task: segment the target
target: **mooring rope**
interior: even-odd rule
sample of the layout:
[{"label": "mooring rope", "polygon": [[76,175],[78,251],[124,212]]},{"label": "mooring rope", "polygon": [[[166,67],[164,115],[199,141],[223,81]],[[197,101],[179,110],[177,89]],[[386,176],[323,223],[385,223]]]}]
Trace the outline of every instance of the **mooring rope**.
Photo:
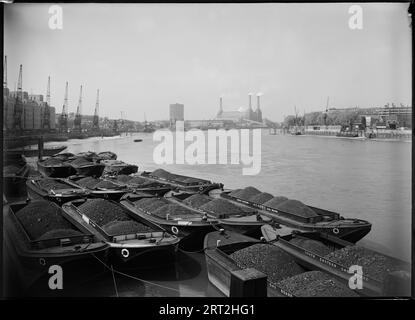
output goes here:
[{"label": "mooring rope", "polygon": [[113,267],[111,264],[111,269],[113,281],[116,294],[117,297],[119,297],[118,292],[117,286],[114,273]]},{"label": "mooring rope", "polygon": [[[162,285],[146,280],[127,274],[112,268],[112,264],[111,267],[111,268],[104,262],[93,254],[94,253],[91,253],[94,258],[95,258],[108,269],[115,273],[119,274],[123,276],[128,277],[141,282],[147,283],[151,285],[157,286],[162,288],[180,293],[180,290]],[[118,292],[117,295],[118,297]]]}]

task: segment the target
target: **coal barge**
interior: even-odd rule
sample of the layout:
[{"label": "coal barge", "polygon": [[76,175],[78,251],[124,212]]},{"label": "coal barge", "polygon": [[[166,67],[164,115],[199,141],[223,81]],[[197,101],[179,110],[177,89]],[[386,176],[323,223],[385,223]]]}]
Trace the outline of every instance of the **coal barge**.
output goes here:
[{"label": "coal barge", "polygon": [[333,235],[350,242],[355,243],[360,240],[370,232],[372,225],[370,222],[364,220],[352,218],[344,218],[338,213],[306,205],[298,201],[279,196],[275,197],[267,193],[264,193],[252,187],[245,187],[247,188],[230,191],[226,191],[220,194],[220,197],[246,206],[252,208],[256,208],[260,214],[270,217],[276,222],[287,227],[304,232],[320,232]]},{"label": "coal barge", "polygon": [[65,203],[62,207],[63,211],[69,216],[81,223],[93,234],[99,239],[107,244],[109,248],[109,260],[111,264],[121,267],[127,267],[144,268],[153,267],[161,263],[165,263],[169,261],[173,261],[180,239],[175,236],[156,224],[133,214],[124,208],[118,203],[113,201],[101,199],[80,199]]},{"label": "coal barge", "polygon": [[5,228],[5,268],[10,277],[13,273],[20,283],[18,285],[26,292],[33,290],[46,292],[51,290],[48,286],[49,270],[51,266],[57,265],[63,268],[65,275],[65,283],[72,285],[79,284],[99,273],[106,272],[102,265],[96,258],[102,261],[107,261],[108,245],[96,237],[81,224],[69,216],[55,203],[43,200],[34,200],[26,202],[18,202],[3,205]]}]

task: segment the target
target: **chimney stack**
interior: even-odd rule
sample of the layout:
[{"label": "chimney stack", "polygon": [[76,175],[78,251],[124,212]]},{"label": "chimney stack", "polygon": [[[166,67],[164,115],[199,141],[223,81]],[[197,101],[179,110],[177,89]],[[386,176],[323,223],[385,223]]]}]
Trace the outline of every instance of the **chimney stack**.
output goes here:
[{"label": "chimney stack", "polygon": [[252,107],[252,98],[251,100],[252,96],[252,93],[250,93],[248,94],[249,98],[249,108],[251,111]]},{"label": "chimney stack", "polygon": [[224,110],[223,109],[222,100],[222,95],[220,98],[220,111]]},{"label": "chimney stack", "polygon": [[257,110],[260,110],[260,95],[257,95]]}]

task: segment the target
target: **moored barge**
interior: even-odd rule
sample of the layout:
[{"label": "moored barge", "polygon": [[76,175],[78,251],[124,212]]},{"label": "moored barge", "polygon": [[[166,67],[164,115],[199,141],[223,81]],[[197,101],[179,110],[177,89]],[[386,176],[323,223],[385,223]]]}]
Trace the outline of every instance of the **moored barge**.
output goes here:
[{"label": "moored barge", "polygon": [[26,184],[27,192],[30,198],[35,199],[45,199],[61,204],[65,203],[65,202],[80,198],[84,198],[89,195],[89,191],[75,184],[69,180],[60,178],[54,178],[38,177],[40,178],[27,179]]},{"label": "moored barge", "polygon": [[216,231],[206,235],[204,242],[204,248],[209,281],[213,284],[227,296],[232,296],[231,287],[232,273],[236,271],[252,268],[267,276],[267,297],[311,297],[357,297],[358,295],[334,277],[328,274],[322,272],[308,271],[297,264],[292,257],[280,249],[270,244],[237,233],[226,231]]},{"label": "moored barge", "polygon": [[156,181],[166,184],[170,185],[173,189],[180,190],[188,192],[203,193],[207,193],[212,190],[217,189],[223,189],[223,184],[213,182],[208,180],[191,177],[182,175],[174,174],[162,169],[158,169],[151,172],[147,172],[145,171],[141,173],[141,176]]},{"label": "moored barge", "polygon": [[258,214],[257,210],[249,208],[247,209],[237,204],[234,204],[227,200],[223,199],[216,199],[204,194],[184,193],[185,192],[176,193],[172,192],[165,195],[165,197],[174,203],[179,203],[182,205],[210,218],[218,221],[221,227],[227,230],[236,232],[259,239],[262,235],[261,232],[261,228],[264,224],[271,223],[272,219],[262,215]]},{"label": "moored barge", "polygon": [[[371,223],[365,220],[350,218],[344,218],[338,213],[306,205],[296,200],[292,200],[284,197],[274,197],[270,194],[266,199],[255,201],[249,199],[261,198],[261,192],[251,187],[239,190],[221,192],[220,197],[252,208],[256,208],[260,214],[270,217],[276,222],[280,224],[300,231],[309,232],[322,232],[327,234],[331,234],[347,241],[355,243],[361,239],[369,233],[371,229]],[[245,197],[244,193],[248,188],[256,190],[253,197]],[[267,198],[269,200],[264,202]]]},{"label": "moored barge", "polygon": [[365,296],[410,296],[410,264],[401,260],[358,246],[352,243],[331,235],[319,232],[306,232],[304,233],[296,232],[286,235],[279,236],[277,231],[272,226],[268,225],[262,227],[262,232],[266,240],[293,256],[298,264],[309,270],[319,270],[334,276],[346,284],[348,284],[351,277],[350,268],[353,265],[362,267],[362,285],[358,293]]},{"label": "moored barge", "polygon": [[122,267],[133,267],[142,268],[154,266],[162,262],[163,263],[174,260],[178,244],[180,239],[159,226],[149,221],[131,213],[118,203],[109,200],[99,199],[78,199],[64,204],[62,208],[67,214],[75,219],[81,219],[90,232],[94,234],[97,238],[109,245],[109,255],[110,263]]},{"label": "moored barge", "polygon": [[63,286],[67,288],[86,281],[98,273],[106,271],[102,264],[96,260],[106,261],[108,245],[97,238],[80,223],[65,214],[60,207],[52,202],[41,200],[35,200],[26,202],[17,202],[3,206],[5,226],[5,268],[7,277],[16,277],[23,292],[17,294],[24,294],[28,292],[37,291],[50,292],[48,281],[51,276],[50,271],[51,266],[60,266],[64,272]]},{"label": "moored barge", "polygon": [[218,224],[217,219],[208,218],[205,214],[185,207],[181,205],[169,202],[166,198],[143,196],[131,193],[122,197],[120,203],[131,212],[142,219],[147,220],[162,227],[188,243],[191,241],[198,247],[202,248],[203,238],[209,232],[214,231]]}]

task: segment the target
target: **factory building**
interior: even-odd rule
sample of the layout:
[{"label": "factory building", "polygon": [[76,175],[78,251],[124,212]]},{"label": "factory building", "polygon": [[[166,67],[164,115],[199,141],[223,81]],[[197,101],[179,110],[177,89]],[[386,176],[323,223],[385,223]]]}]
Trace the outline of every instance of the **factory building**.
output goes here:
[{"label": "factory building", "polygon": [[177,103],[173,104],[170,104],[170,115],[169,119],[170,123],[170,127],[174,127],[177,120],[178,121],[184,121],[184,105],[182,104]]},{"label": "factory building", "polygon": [[[29,96],[23,93],[23,102],[21,118],[21,125],[23,130],[40,130],[42,127],[42,122],[43,114],[45,109],[45,105],[42,101],[41,103],[36,102],[36,99],[30,99]],[[9,130],[13,130],[14,120],[15,122],[14,115],[16,100],[15,98],[16,94],[12,92],[12,94],[8,96],[4,96],[3,99],[4,104],[3,109],[4,129]],[[50,115],[50,129],[56,129],[55,118],[55,107],[49,107]],[[36,98],[40,100],[40,97]]]},{"label": "factory building", "polygon": [[262,112],[260,109],[260,95],[257,95],[257,107],[255,111],[253,110],[252,105],[252,95],[251,93],[248,95],[249,99],[248,108],[241,107],[236,110],[227,111],[223,110],[223,99],[224,98],[220,97],[219,106],[219,110],[214,120],[221,120],[226,121],[239,122],[249,120],[247,121],[262,122]]}]

